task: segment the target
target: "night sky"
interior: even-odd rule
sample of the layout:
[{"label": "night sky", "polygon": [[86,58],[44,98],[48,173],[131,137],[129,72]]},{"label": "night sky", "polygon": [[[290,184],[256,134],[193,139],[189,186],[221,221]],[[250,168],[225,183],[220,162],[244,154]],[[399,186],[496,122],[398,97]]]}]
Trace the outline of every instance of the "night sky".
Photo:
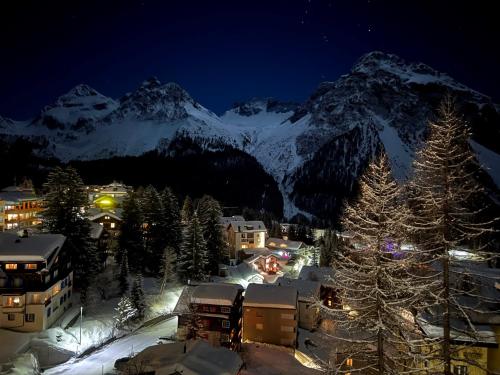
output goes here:
[{"label": "night sky", "polygon": [[374,50],[395,53],[410,61],[421,61],[500,101],[500,54],[499,50],[500,28],[493,1],[422,1],[333,0],[277,1],[270,0],[140,1],[59,1],[40,0],[36,1],[0,1],[0,115],[17,119],[31,118],[43,107],[78,83],[86,83],[106,95],[117,98],[134,89],[147,77],[156,76],[163,82],[174,81],[180,84],[200,103],[219,114],[236,102],[254,97],[272,96],[284,100],[304,101],[320,82],[335,79],[347,72],[362,54]]}]

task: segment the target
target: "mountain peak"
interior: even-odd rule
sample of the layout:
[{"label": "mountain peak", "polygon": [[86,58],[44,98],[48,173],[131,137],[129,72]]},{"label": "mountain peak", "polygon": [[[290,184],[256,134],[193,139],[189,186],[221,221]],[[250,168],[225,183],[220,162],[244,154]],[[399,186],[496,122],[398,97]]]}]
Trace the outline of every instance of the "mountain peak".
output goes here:
[{"label": "mountain peak", "polygon": [[92,96],[96,96],[101,95],[94,89],[86,84],[78,84],[67,92],[58,98],[64,98],[85,97]]},{"label": "mountain peak", "polygon": [[161,82],[157,77],[153,76],[149,78],[142,82],[141,87],[151,88],[155,88],[161,86]]},{"label": "mountain peak", "polygon": [[424,63],[408,63],[402,58],[394,54],[387,53],[380,51],[372,51],[362,56],[357,62],[352,69],[353,72],[375,73],[376,71],[381,70],[395,74],[407,74],[411,73],[439,76],[442,74]]}]

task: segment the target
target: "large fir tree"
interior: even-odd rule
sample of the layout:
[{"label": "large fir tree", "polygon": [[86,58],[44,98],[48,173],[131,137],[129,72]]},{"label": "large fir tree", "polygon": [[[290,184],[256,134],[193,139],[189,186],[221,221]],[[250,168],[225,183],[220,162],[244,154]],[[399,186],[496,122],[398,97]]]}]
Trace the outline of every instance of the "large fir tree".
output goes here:
[{"label": "large fir tree", "polygon": [[[362,367],[366,373],[386,374],[397,374],[414,371],[421,365],[417,356],[412,355],[413,349],[422,343],[423,338],[417,336],[419,331],[415,324],[407,321],[404,312],[411,308],[417,309],[423,305],[424,293],[427,286],[414,272],[416,259],[411,254],[401,257],[398,251],[398,245],[404,238],[403,224],[408,212],[400,199],[400,189],[392,177],[387,158],[383,153],[378,159],[370,164],[360,183],[360,195],[355,203],[346,205],[345,212],[342,219],[343,229],[351,233],[354,245],[347,253],[331,258],[336,272],[335,280],[338,289],[342,291],[342,309],[332,311],[339,328],[338,332],[347,332],[342,338],[343,345],[339,355],[343,355]],[[340,370],[345,371],[344,363],[339,363]]]},{"label": "large fir tree", "polygon": [[184,200],[183,205],[181,211],[181,223],[185,225],[189,223],[194,212],[194,207],[192,199],[188,196],[186,196]]},{"label": "large fir tree", "polygon": [[46,203],[46,209],[43,213],[44,225],[50,232],[63,234],[67,237],[68,247],[71,251],[72,264],[75,270],[75,278],[81,290],[81,299],[85,302],[87,289],[98,267],[98,259],[95,245],[90,236],[90,221],[83,216],[84,211],[88,206],[88,197],[82,180],[75,169],[71,167],[64,168],[56,167],[49,175],[44,186],[46,193],[45,199]]},{"label": "large fir tree", "polygon": [[206,243],[207,265],[207,272],[212,275],[216,275],[218,272],[218,265],[224,261],[227,256],[225,252],[226,247],[223,238],[219,220],[222,215],[222,211],[218,201],[210,196],[206,195],[199,200],[197,212],[203,229],[203,236]]},{"label": "large fir tree", "polygon": [[134,280],[131,291],[131,301],[133,306],[137,311],[137,318],[143,318],[145,314],[146,308],[146,304],[143,287],[143,278],[141,273],[137,273]]},{"label": "large fir tree", "polygon": [[123,253],[127,254],[128,261],[131,269],[135,271],[141,270],[145,260],[145,256],[142,231],[143,218],[142,213],[137,200],[137,193],[130,192],[124,200],[123,205],[122,224],[118,240],[117,263],[121,265],[121,257]]},{"label": "large fir tree", "polygon": [[[433,265],[441,264],[435,275],[441,278],[441,282],[435,289],[430,289],[432,296],[437,298],[443,331],[442,349],[443,371],[445,375],[451,375],[451,361],[454,355],[451,344],[451,319],[457,318],[468,324],[470,323],[468,307],[458,305],[459,295],[465,292],[452,288],[452,275],[450,251],[460,245],[468,245],[491,229],[491,223],[483,222],[477,217],[482,208],[477,206],[477,202],[485,202],[481,198],[482,192],[474,177],[479,168],[468,142],[470,134],[464,121],[459,115],[451,98],[447,97],[441,104],[437,120],[429,123],[429,135],[422,150],[418,154],[414,164],[415,173],[410,188],[412,198],[410,200],[414,215],[410,217],[408,224],[413,231],[413,237],[421,254]],[[466,331],[475,333],[475,328],[471,326]]]},{"label": "large fir tree", "polygon": [[160,261],[166,245],[166,218],[164,215],[163,203],[159,193],[154,187],[150,185],[144,191],[141,201],[141,205],[144,219],[145,229],[144,233],[146,257],[145,262],[145,270],[151,274],[157,276],[159,272]]},{"label": "large fir tree", "polygon": [[207,264],[206,243],[203,237],[203,228],[199,221],[197,213],[195,212],[184,229],[183,234],[183,240],[177,264],[177,271],[180,280],[184,281],[191,280],[201,280],[205,279],[205,269]]},{"label": "large fir tree", "polygon": [[182,234],[180,214],[179,206],[177,198],[170,188],[166,187],[161,194],[162,211],[163,219],[162,221],[164,226],[164,235],[165,245],[175,250],[176,254],[179,252],[182,239]]}]

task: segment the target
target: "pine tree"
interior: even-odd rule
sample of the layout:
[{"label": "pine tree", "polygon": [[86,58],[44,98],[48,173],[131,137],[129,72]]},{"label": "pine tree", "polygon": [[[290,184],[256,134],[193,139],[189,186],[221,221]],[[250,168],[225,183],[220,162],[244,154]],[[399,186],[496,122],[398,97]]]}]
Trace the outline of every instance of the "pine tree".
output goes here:
[{"label": "pine tree", "polygon": [[210,196],[206,195],[199,200],[197,212],[201,224],[203,228],[203,237],[206,243],[206,250],[207,262],[206,269],[207,273],[214,275],[218,275],[218,265],[224,261],[225,256],[224,251],[226,247],[223,238],[219,220],[222,215],[222,211],[220,207],[219,202]]},{"label": "pine tree", "polygon": [[201,280],[205,279],[205,270],[207,262],[206,249],[206,243],[203,237],[203,229],[199,221],[197,213],[195,212],[183,231],[183,240],[180,253],[178,258],[177,271],[180,280],[184,281],[191,280]]},{"label": "pine tree", "polygon": [[[417,335],[419,331],[416,325],[405,320],[403,312],[410,308],[419,309],[424,303],[424,294],[428,285],[414,272],[416,261],[411,254],[401,258],[397,254],[397,246],[404,238],[403,224],[408,212],[400,199],[400,189],[392,177],[387,158],[383,153],[378,159],[370,164],[360,183],[360,195],[355,203],[347,205],[342,219],[343,229],[352,233],[355,246],[347,253],[333,258],[333,266],[336,271],[337,288],[341,290],[343,309],[333,311],[333,316],[339,327],[339,332],[345,330],[348,334],[341,338],[346,344],[339,355],[353,359],[355,363],[362,363],[367,373],[387,374],[398,374],[417,369],[421,363],[410,353],[425,340]],[[338,366],[344,370],[342,361]]]},{"label": "pine tree", "polygon": [[[448,97],[441,104],[437,121],[429,123],[430,134],[423,148],[418,154],[414,164],[415,173],[410,185],[411,197],[411,205],[414,214],[407,223],[413,229],[413,237],[420,252],[429,262],[436,261],[440,263],[440,270],[436,273],[441,279],[441,283],[431,291],[442,311],[442,323],[443,329],[442,354],[444,374],[451,375],[451,361],[453,354],[451,346],[451,332],[450,322],[453,316],[470,323],[468,308],[458,305],[460,291],[452,289],[451,284],[450,250],[459,245],[469,244],[491,230],[491,223],[481,221],[478,217],[482,207],[477,207],[477,202],[484,202],[481,198],[481,189],[473,178],[479,168],[469,145],[468,140],[470,135],[467,126],[457,112],[453,100]],[[471,332],[475,331],[474,327],[469,327]]]},{"label": "pine tree", "polygon": [[46,209],[43,213],[44,224],[51,233],[65,234],[75,271],[75,279],[81,290],[81,300],[85,302],[87,290],[98,266],[97,250],[94,243],[90,237],[90,222],[83,216],[83,212],[88,206],[88,197],[82,180],[75,169],[71,167],[64,168],[56,167],[48,176],[44,187],[47,192],[46,197]]},{"label": "pine tree", "polygon": [[328,228],[325,231],[322,237],[318,241],[318,245],[320,249],[320,266],[331,266],[334,259],[339,256],[339,252],[341,251],[339,242],[340,242],[335,232]]},{"label": "pine tree", "polygon": [[182,224],[186,225],[190,221],[192,216],[194,212],[194,208],[192,200],[189,196],[186,196],[184,200],[181,212],[181,220]]},{"label": "pine tree", "polygon": [[177,260],[177,255],[175,249],[171,247],[167,246],[164,253],[162,260],[161,268],[161,272],[160,293],[161,293],[165,290],[167,283],[172,282],[176,280],[175,264]]},{"label": "pine tree", "polygon": [[177,254],[179,251],[182,240],[182,234],[180,212],[177,198],[170,188],[166,187],[161,194],[161,198],[163,213],[162,211],[163,219],[164,231],[165,245],[174,249]]},{"label": "pine tree", "polygon": [[118,279],[120,288],[121,296],[125,295],[128,291],[129,287],[128,277],[129,273],[128,259],[126,253],[121,257],[121,261],[119,274]]},{"label": "pine tree", "polygon": [[137,315],[137,309],[133,305],[131,301],[127,296],[123,296],[120,300],[116,308],[115,307],[116,314],[113,318],[115,323],[115,327],[119,329],[123,329],[127,327],[130,323],[132,319],[134,319]]},{"label": "pine tree", "polygon": [[137,312],[137,317],[141,319],[144,317],[146,309],[146,305],[143,288],[143,279],[141,273],[137,273],[135,278],[133,284],[131,292],[131,301],[133,306]]},{"label": "pine tree", "polygon": [[137,271],[141,270],[145,260],[145,256],[142,231],[143,217],[137,199],[137,193],[130,192],[124,200],[123,205],[122,223],[120,233],[118,239],[118,245],[119,249],[116,260],[118,264],[121,264],[121,258],[122,254],[127,254],[128,261],[133,271]]},{"label": "pine tree", "polygon": [[142,197],[141,204],[144,219],[145,229],[144,233],[146,258],[145,261],[145,270],[146,270],[153,275],[157,276],[159,273],[160,260],[166,245],[166,225],[162,201],[160,195],[156,189],[150,185],[145,189]]}]

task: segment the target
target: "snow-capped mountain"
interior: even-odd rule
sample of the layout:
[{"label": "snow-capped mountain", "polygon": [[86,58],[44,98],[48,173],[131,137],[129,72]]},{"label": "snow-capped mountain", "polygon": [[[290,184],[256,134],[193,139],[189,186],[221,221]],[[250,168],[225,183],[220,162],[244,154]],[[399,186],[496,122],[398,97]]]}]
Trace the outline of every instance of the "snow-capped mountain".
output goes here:
[{"label": "snow-capped mountain", "polygon": [[300,213],[329,219],[339,208],[343,199],[351,194],[359,176],[375,153],[383,147],[388,154],[396,177],[403,180],[409,174],[414,153],[424,137],[427,121],[433,117],[441,99],[447,94],[453,95],[473,129],[475,141],[471,143],[481,163],[491,167],[490,173],[495,181],[499,184],[500,147],[493,142],[500,137],[500,107],[485,96],[422,63],[407,63],[397,56],[380,52],[373,52],[363,56],[353,67],[351,71],[334,82],[322,82],[304,104],[280,102],[274,99],[253,99],[244,103],[238,103],[219,117],[195,101],[185,90],[175,83],[163,84],[155,78],[148,79],[135,90],[117,101],[106,97],[86,85],[79,85],[42,110],[41,114],[32,121],[23,123],[0,118],[0,132],[5,134],[44,137],[48,145],[45,149],[65,162],[72,159],[89,160],[113,156],[138,155],[154,149],[169,153],[169,145],[181,137],[188,137],[204,148],[216,149],[218,145],[228,145],[241,150],[254,157],[275,180],[284,198],[286,218]]}]

